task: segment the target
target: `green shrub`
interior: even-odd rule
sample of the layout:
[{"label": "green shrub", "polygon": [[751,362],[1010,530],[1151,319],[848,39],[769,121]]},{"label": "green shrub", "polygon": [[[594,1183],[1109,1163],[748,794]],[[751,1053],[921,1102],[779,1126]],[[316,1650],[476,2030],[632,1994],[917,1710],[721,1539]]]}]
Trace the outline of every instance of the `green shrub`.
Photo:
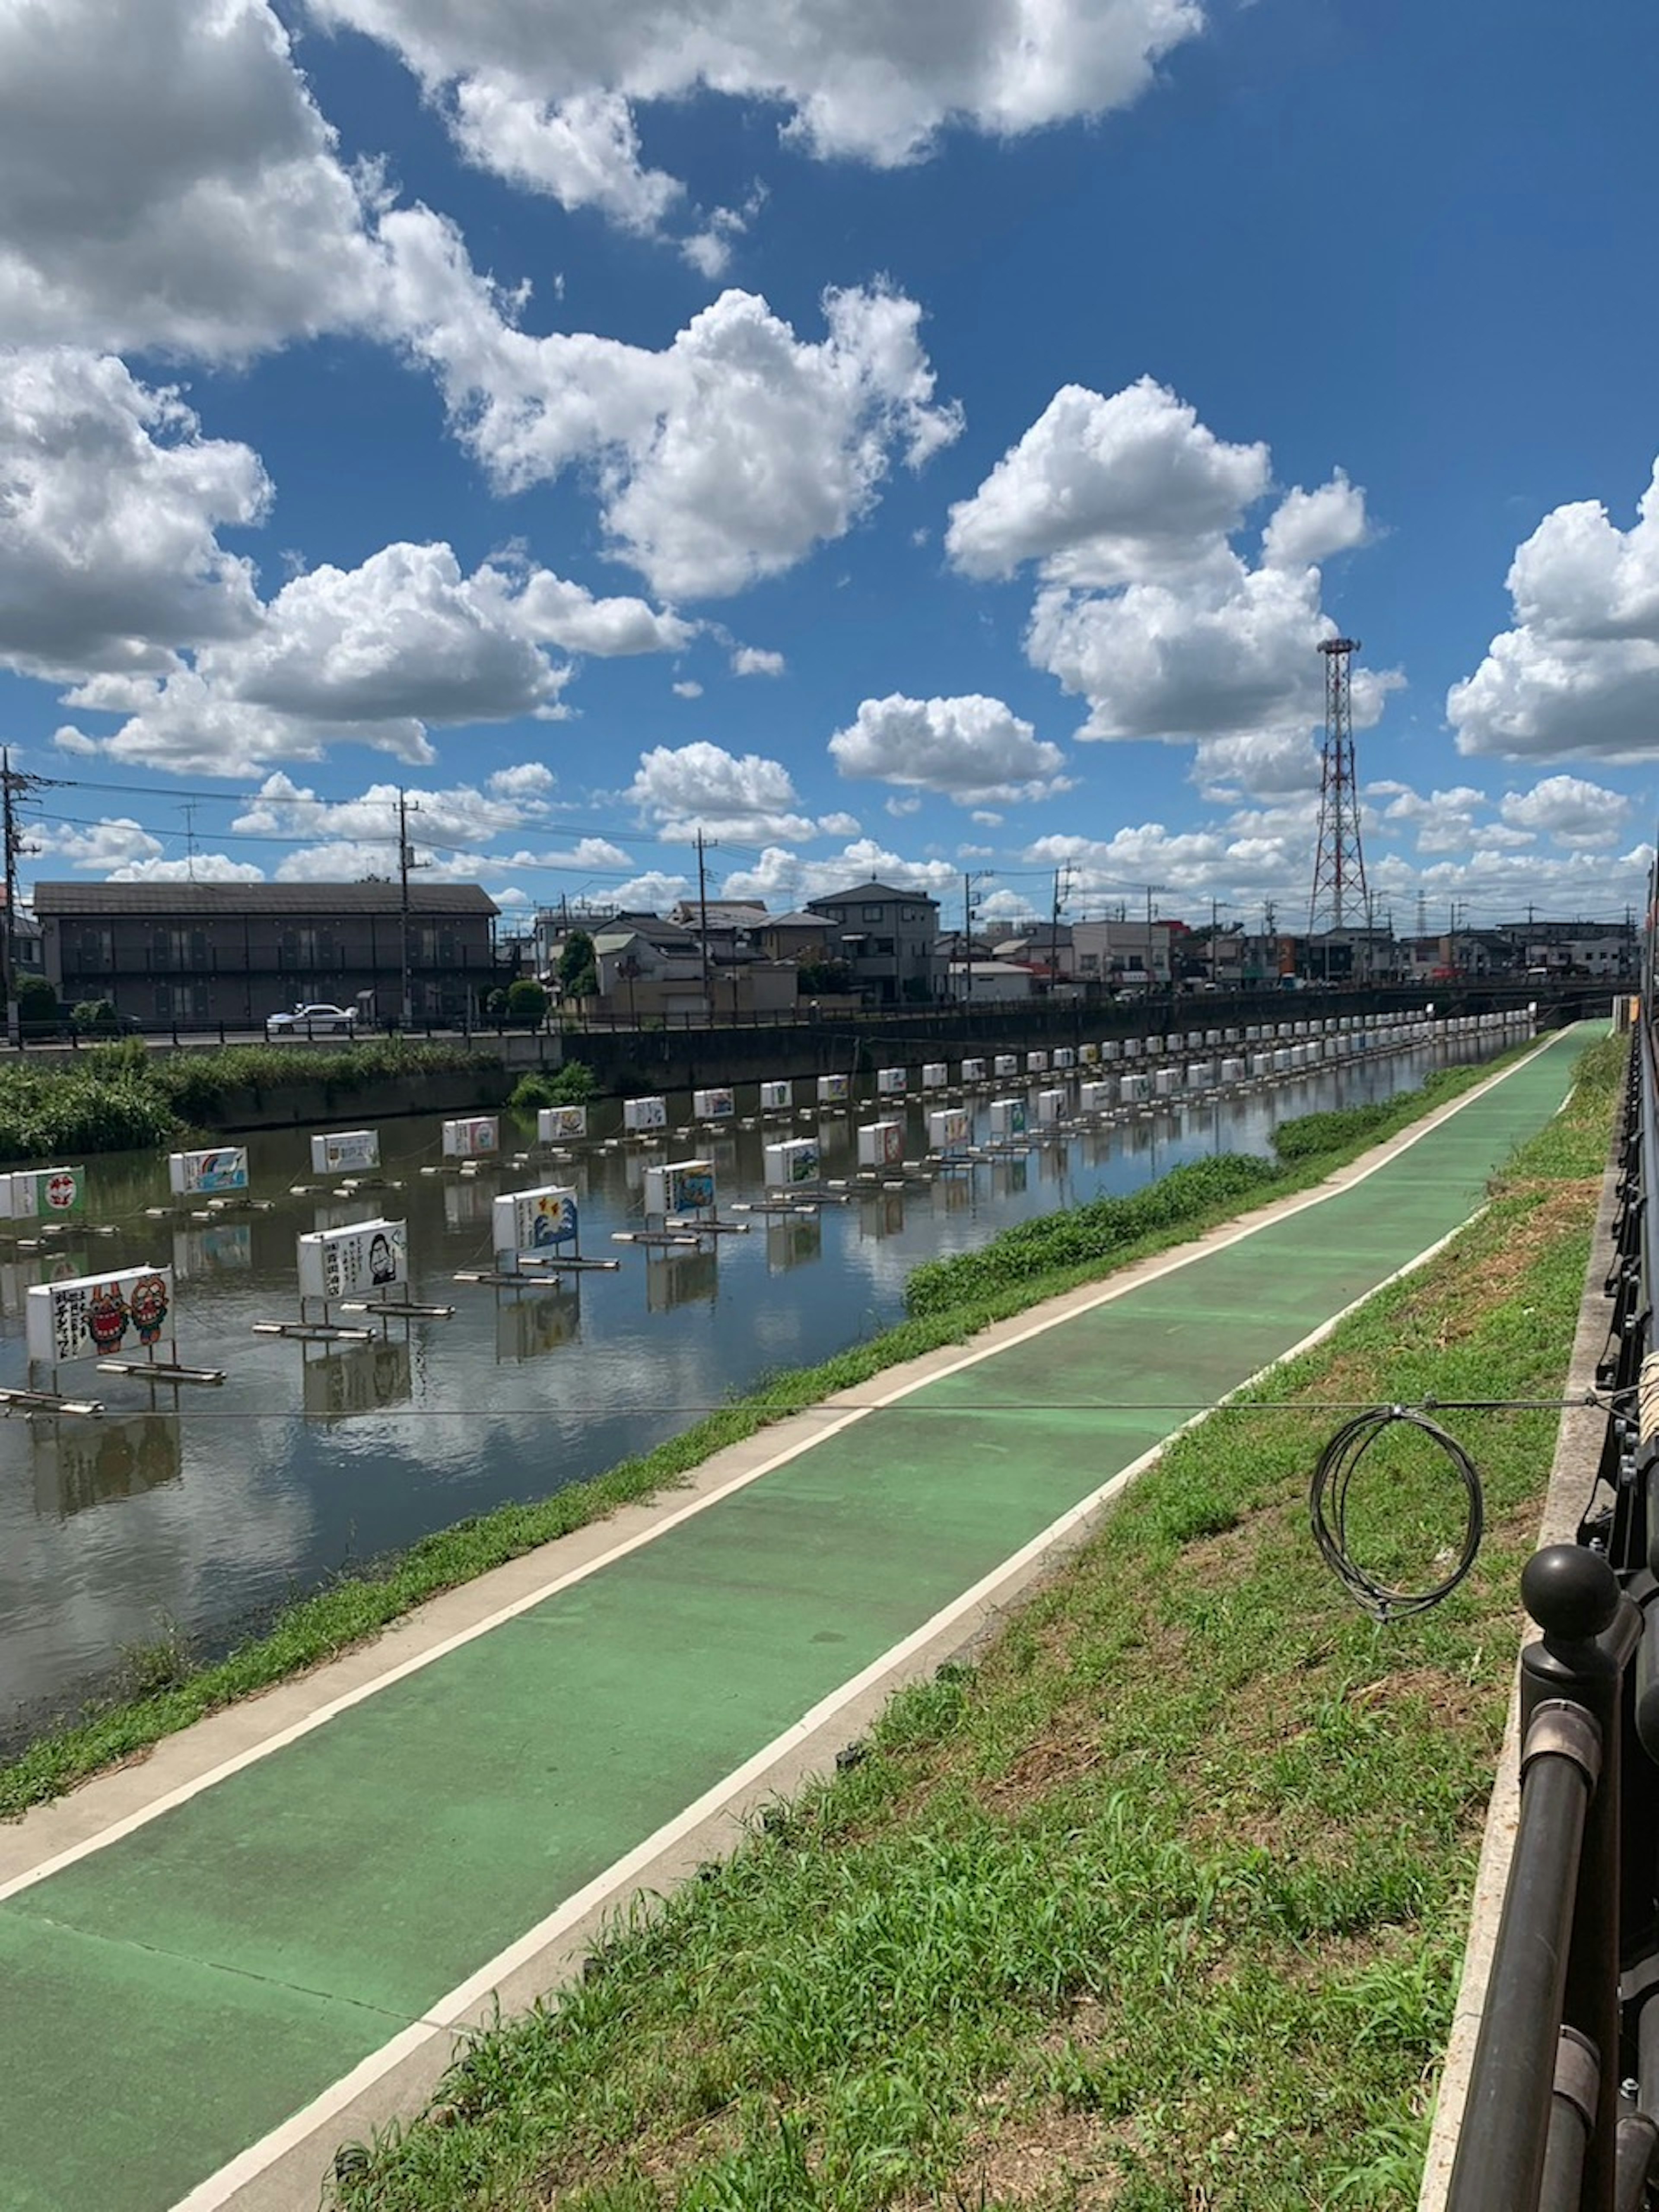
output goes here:
[{"label": "green shrub", "polygon": [[1108,1257],[1125,1245],[1272,1185],[1279,1172],[1273,1164],[1253,1157],[1225,1154],[1179,1166],[1152,1186],[1125,1197],[1105,1197],[1016,1225],[994,1237],[978,1250],[919,1265],[907,1279],[906,1312],[918,1317],[937,1314],[1057,1270]]},{"label": "green shrub", "polygon": [[598,1082],[590,1066],[574,1058],[566,1061],[550,1075],[538,1072],[522,1076],[511,1096],[510,1105],[518,1113],[527,1115],[544,1107],[586,1103],[598,1094]]},{"label": "green shrub", "polygon": [[15,986],[21,1026],[27,1030],[54,1027],[60,1019],[59,1003],[55,988],[43,977],[26,976],[18,981]]},{"label": "green shrub", "polygon": [[530,1027],[538,1026],[545,1017],[549,994],[538,981],[523,977],[514,981],[507,989],[506,1011],[508,1022]]}]

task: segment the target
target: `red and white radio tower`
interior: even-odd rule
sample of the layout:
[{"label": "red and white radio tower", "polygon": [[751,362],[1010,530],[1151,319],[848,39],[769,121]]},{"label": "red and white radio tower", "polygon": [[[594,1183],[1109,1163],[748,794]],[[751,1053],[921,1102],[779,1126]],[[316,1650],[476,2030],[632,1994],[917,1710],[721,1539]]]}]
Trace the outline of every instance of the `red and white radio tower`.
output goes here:
[{"label": "red and white radio tower", "polygon": [[1310,936],[1323,928],[1341,929],[1347,921],[1364,920],[1368,906],[1352,726],[1349,657],[1359,648],[1359,641],[1340,637],[1324,640],[1318,648],[1326,657],[1326,703],[1319,825],[1309,922]]}]

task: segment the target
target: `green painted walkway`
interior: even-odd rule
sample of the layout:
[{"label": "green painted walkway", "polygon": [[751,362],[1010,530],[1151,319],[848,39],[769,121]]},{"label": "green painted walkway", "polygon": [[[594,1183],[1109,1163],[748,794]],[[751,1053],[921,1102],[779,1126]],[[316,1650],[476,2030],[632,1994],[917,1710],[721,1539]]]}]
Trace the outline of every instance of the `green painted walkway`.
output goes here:
[{"label": "green painted walkway", "polygon": [[1181,1414],[1112,1408],[1115,1397],[1189,1406],[1218,1398],[1459,1223],[1480,1202],[1489,1173],[1562,1102],[1582,1031],[1547,1049],[1358,1186],[956,1373],[850,1426],[622,1559],[0,1905],[0,2203],[13,2212],[161,2212],[362,2061],[605,1869],[1167,1433]]}]

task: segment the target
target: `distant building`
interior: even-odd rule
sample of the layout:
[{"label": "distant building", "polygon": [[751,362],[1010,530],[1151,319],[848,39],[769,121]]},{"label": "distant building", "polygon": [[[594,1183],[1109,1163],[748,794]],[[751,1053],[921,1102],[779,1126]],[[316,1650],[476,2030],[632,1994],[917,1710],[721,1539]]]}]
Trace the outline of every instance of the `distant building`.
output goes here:
[{"label": "distant building", "polygon": [[855,983],[872,1002],[886,1006],[908,1001],[930,1001],[942,995],[945,966],[939,950],[939,904],[931,896],[872,881],[806,902],[807,912],[826,917],[835,927],[829,953],[848,963]]},{"label": "distant building", "polygon": [[1079,921],[1072,926],[1073,972],[1078,981],[1109,986],[1127,977],[1166,986],[1171,975],[1171,943],[1176,929],[1169,921]]},{"label": "distant building", "polygon": [[994,958],[983,961],[950,963],[949,988],[951,997],[969,1006],[1027,1001],[1035,995],[1036,978],[1030,966]]},{"label": "distant building", "polygon": [[33,903],[41,933],[44,971],[66,1004],[104,999],[141,1022],[262,1026],[268,1015],[307,1001],[356,1007],[367,1021],[396,1020],[401,1014],[405,959],[415,1020],[458,1022],[477,1012],[482,996],[511,973],[496,958],[491,932],[498,909],[485,890],[472,885],[410,885],[406,948],[400,887],[397,883],[231,884],[169,883],[39,883]]}]

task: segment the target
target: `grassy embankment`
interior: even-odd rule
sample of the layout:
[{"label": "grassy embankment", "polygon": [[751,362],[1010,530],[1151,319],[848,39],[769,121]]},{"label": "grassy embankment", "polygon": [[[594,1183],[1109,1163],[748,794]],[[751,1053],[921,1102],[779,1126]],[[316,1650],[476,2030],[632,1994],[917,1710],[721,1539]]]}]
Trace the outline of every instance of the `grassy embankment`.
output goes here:
[{"label": "grassy embankment", "polygon": [[[507,1504],[438,1532],[388,1559],[367,1563],[281,1610],[268,1630],[221,1659],[200,1665],[177,1636],[132,1653],[128,1678],[106,1702],[52,1728],[0,1769],[0,1817],[15,1814],[226,1705],[302,1672],[371,1638],[427,1598],[677,1481],[720,1448],[939,1345],[961,1341],[996,1321],[1239,1214],[1253,1202],[1306,1188],[1364,1149],[1489,1076],[1499,1061],[1437,1072],[1423,1087],[1382,1104],[1320,1117],[1328,1144],[1289,1168],[1230,1155],[1183,1167],[1143,1192],[1064,1211],[1006,1232],[976,1253],[915,1270],[908,1289],[910,1318],[821,1364],[780,1374],[647,1453],[536,1502]],[[1280,1144],[1295,1147],[1295,1122],[1279,1131]]]},{"label": "grassy embankment", "polygon": [[[1516,1578],[1535,1529],[1558,1417],[1546,1409],[1452,1416],[1483,1473],[1490,1519],[1475,1572],[1438,1611],[1380,1631],[1349,1605],[1319,1564],[1306,1528],[1306,1480],[1316,1452],[1352,1401],[1551,1396],[1561,1385],[1623,1056],[1613,1042],[1593,1050],[1571,1106],[1498,1179],[1492,1207],[1434,1262],[1373,1300],[1316,1351],[1282,1367],[1249,1404],[1183,1437],[1124,1500],[1086,1551],[1012,1620],[975,1668],[953,1665],[891,1703],[860,1760],[766,1817],[732,1858],[611,1934],[580,1984],[549,2007],[477,2040],[422,2122],[339,2161],[337,2200],[346,2212],[767,2212],[767,2208],[1113,2207],[1115,2212],[1266,2212],[1407,2205],[1416,2193],[1434,2066],[1449,2025],[1470,1883],[1517,1642]],[[1357,1530],[1374,1565],[1425,1578],[1454,1521],[1443,1466],[1398,1453],[1387,1470],[1387,1510]]]},{"label": "grassy embankment", "polygon": [[319,1085],[339,1100],[384,1079],[500,1065],[498,1060],[453,1044],[390,1038],[368,1039],[343,1048],[297,1051],[293,1046],[254,1044],[190,1054],[155,1054],[136,1040],[87,1047],[68,1063],[16,1061],[0,1068],[0,1159],[51,1159],[156,1146],[191,1130],[218,1126],[227,1102],[239,1094],[269,1095],[297,1085]]}]

